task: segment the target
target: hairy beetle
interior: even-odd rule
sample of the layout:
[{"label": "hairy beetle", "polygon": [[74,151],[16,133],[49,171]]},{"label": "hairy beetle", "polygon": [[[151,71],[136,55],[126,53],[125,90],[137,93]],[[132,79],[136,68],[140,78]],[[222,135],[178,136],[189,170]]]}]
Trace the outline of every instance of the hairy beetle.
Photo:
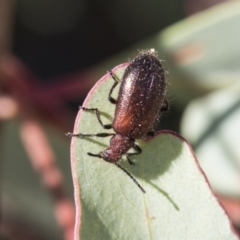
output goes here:
[{"label": "hairy beetle", "polygon": [[[145,191],[131,174],[118,163],[122,156],[125,154],[129,163],[134,165],[129,156],[140,154],[142,151],[139,146],[135,144],[135,139],[142,139],[149,135],[154,136],[154,125],[163,112],[168,109],[168,104],[166,97],[167,82],[164,69],[156,54],[155,49],[141,51],[130,63],[126,69],[123,76],[117,100],[112,97],[112,93],[118,83],[117,77],[109,70],[109,74],[113,77],[114,83],[109,92],[108,98],[111,103],[116,104],[114,119],[112,124],[103,124],[100,115],[98,108],[89,108],[81,107],[82,110],[87,111],[94,111],[101,126],[105,129],[113,129],[116,133],[98,133],[96,134],[68,133],[68,136],[73,137],[105,137],[112,136],[110,142],[110,146],[98,154],[88,153],[88,155],[101,158],[108,162],[116,164],[120,168],[137,184],[141,191],[145,193]],[[126,153],[131,147],[137,152],[131,153]]]}]

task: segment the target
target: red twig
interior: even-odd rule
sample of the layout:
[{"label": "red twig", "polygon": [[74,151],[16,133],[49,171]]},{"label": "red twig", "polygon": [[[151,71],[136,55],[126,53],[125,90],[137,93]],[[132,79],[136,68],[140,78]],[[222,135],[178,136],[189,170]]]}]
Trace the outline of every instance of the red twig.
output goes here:
[{"label": "red twig", "polygon": [[55,204],[54,212],[58,223],[62,229],[66,240],[73,240],[75,213],[74,206],[65,193],[63,179],[63,175],[56,162],[55,156],[49,144],[46,136],[40,124],[36,119],[40,116],[44,116],[55,125],[60,126],[66,129],[68,125],[72,128],[74,116],[71,119],[68,109],[64,107],[66,98],[73,96],[75,98],[80,95],[83,99],[83,90],[85,91],[91,83],[85,84],[80,84],[81,80],[77,79],[77,75],[68,81],[66,77],[65,83],[41,86],[34,76],[22,62],[12,56],[9,56],[1,59],[0,68],[0,76],[1,80],[0,85],[2,92],[6,93],[12,96],[18,106],[18,112],[22,120],[20,131],[21,138],[24,146],[35,171],[39,174],[41,182],[48,190],[52,196]]},{"label": "red twig", "polygon": [[44,132],[41,126],[36,122],[38,121],[28,119],[24,121],[21,125],[20,133],[22,141],[27,152],[30,160],[35,170],[39,175],[42,183],[48,190],[52,196],[54,200],[55,204],[55,214],[58,224],[62,227],[64,234],[66,240],[73,240],[74,225],[75,211],[72,203],[66,195],[63,185],[63,176],[60,169],[57,166],[54,154],[48,142]]}]

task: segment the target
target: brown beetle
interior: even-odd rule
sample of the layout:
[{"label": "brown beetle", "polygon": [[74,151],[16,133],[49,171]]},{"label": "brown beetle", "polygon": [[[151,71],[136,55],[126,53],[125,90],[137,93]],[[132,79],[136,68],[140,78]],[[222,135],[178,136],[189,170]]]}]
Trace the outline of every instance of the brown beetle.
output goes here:
[{"label": "brown beetle", "polygon": [[[154,131],[153,126],[157,121],[162,112],[168,110],[168,103],[166,99],[166,93],[167,83],[164,70],[162,65],[153,49],[145,51],[141,51],[137,57],[132,60],[126,69],[123,76],[117,100],[114,99],[111,95],[118,83],[117,78],[110,70],[110,73],[114,81],[114,83],[109,92],[108,98],[111,103],[116,104],[115,114],[113,124],[103,124],[100,117],[99,110],[96,108],[89,108],[81,107],[81,109],[89,111],[94,111],[101,126],[105,129],[113,128],[116,133],[108,133],[86,134],[79,133],[77,134],[68,133],[68,136],[85,137],[103,137],[112,136],[109,147],[98,154],[88,153],[88,155],[101,158],[110,163],[114,163],[133,179],[133,180],[145,194],[145,191],[131,174],[126,171],[118,162],[125,153],[128,161],[131,165],[135,164],[130,160],[129,156],[140,154],[142,151],[139,146],[135,144],[135,139],[141,139],[154,135]],[[131,147],[137,152],[133,153],[126,153]]]}]

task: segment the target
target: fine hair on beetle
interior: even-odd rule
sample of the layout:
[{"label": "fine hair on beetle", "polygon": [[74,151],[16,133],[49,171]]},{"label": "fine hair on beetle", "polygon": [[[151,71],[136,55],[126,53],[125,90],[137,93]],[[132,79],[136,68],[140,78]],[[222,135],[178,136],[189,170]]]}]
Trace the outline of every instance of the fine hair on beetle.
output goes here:
[{"label": "fine hair on beetle", "polygon": [[[139,53],[129,64],[126,69],[121,80],[120,87],[117,100],[112,97],[113,91],[118,84],[118,78],[111,70],[109,73],[114,81],[108,95],[108,99],[111,103],[116,105],[113,123],[109,124],[103,124],[98,108],[91,108],[79,107],[84,111],[90,111],[94,112],[100,125],[105,129],[113,129],[115,133],[97,133],[93,134],[73,133],[66,134],[71,137],[106,137],[111,136],[109,147],[98,153],[92,153],[88,152],[87,154],[91,156],[101,158],[110,163],[113,163],[130,177],[144,194],[145,190],[129,172],[118,163],[123,155],[125,155],[130,165],[134,165],[129,156],[137,155],[142,152],[141,148],[135,143],[135,139],[144,139],[148,136],[154,136],[154,126],[158,121],[163,112],[168,111],[168,102],[166,98],[167,82],[164,69],[154,49],[140,51]],[[135,152],[128,153],[129,148],[133,148]]]}]

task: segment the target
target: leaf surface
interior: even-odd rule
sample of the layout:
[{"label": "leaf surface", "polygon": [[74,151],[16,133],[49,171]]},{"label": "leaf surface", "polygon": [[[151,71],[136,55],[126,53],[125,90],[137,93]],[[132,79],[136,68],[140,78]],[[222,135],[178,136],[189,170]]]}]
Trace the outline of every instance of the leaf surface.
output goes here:
[{"label": "leaf surface", "polygon": [[[136,141],[143,151],[140,155],[132,156],[131,160],[135,162],[136,166],[130,166],[124,156],[120,164],[132,174],[146,191],[146,195],[142,193],[129,176],[114,165],[101,159],[88,156],[86,152],[98,153],[109,146],[109,138],[81,138],[73,137],[71,145],[71,160],[75,194],[76,218],[75,239],[112,239],[130,240],[165,239],[193,239],[198,240],[221,239],[225,240],[238,239],[231,229],[231,225],[228,218],[210,189],[209,185],[197,162],[190,146],[182,137],[171,131],[161,131],[154,137],[146,141]],[[99,109],[104,124],[111,123],[113,119],[115,106],[107,100],[108,94],[113,82],[112,78],[107,74],[93,87],[84,103],[84,107],[94,107]],[[113,132],[113,130],[103,130],[94,113],[80,110],[75,123],[74,133],[88,133]],[[127,65],[123,64],[113,70],[120,80]],[[116,99],[118,90],[113,92]]]}]

